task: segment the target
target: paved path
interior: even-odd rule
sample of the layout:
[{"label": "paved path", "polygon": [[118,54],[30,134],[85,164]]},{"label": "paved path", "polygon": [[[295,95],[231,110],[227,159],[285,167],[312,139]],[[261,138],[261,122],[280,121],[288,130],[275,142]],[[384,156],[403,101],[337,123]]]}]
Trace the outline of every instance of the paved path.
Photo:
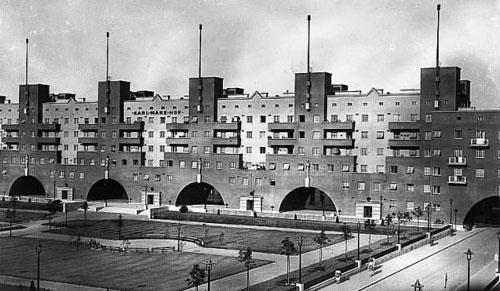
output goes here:
[{"label": "paved path", "polygon": [[[346,281],[340,284],[336,284],[326,287],[320,290],[410,290],[411,286],[417,279],[425,286],[423,290],[466,290],[467,278],[467,261],[464,253],[469,247],[474,253],[471,263],[471,290],[480,290],[494,278],[496,264],[492,261],[498,247],[495,229],[476,229],[470,232],[459,232],[452,237],[448,236],[440,240],[432,247],[428,245],[383,263],[381,271],[370,277],[367,270],[352,276]],[[445,289],[445,277],[447,280]]]}]

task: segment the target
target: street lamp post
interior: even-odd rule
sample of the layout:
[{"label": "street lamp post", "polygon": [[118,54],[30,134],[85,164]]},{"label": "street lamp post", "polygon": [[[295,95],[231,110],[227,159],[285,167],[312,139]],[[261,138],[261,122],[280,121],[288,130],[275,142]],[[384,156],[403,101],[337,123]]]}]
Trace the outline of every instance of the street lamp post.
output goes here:
[{"label": "street lamp post", "polygon": [[458,209],[454,209],[455,219],[455,232],[457,228],[457,215]]},{"label": "street lamp post", "polygon": [[41,248],[41,244],[39,241],[36,247],[37,257],[37,291],[41,290],[40,289],[40,258]]},{"label": "street lamp post", "polygon": [[205,266],[206,266],[207,274],[207,290],[210,291],[210,281],[211,283],[210,276],[213,264],[215,264],[216,263],[212,261],[211,258],[208,261],[204,262]]},{"label": "street lamp post", "polygon": [[[302,246],[303,243],[302,236],[300,236],[298,241],[299,251],[299,282],[297,283],[301,284],[302,282],[302,277],[301,264]],[[499,235],[499,243],[500,241],[500,233]]]},{"label": "street lamp post", "polygon": [[468,262],[468,266],[467,289],[469,291],[470,289],[470,263],[472,255],[473,254],[469,248],[468,251],[464,254],[466,254],[466,257]]},{"label": "street lamp post", "polygon": [[399,212],[398,215],[398,238],[397,236],[398,242],[396,243],[400,244],[400,228],[401,218],[402,218]]},{"label": "street lamp post", "polygon": [[148,189],[147,183],[144,187],[145,191],[144,189],[144,201],[146,211],[148,209],[147,198],[147,187]]},{"label": "street lamp post", "polygon": [[383,225],[383,218],[384,220],[383,213],[383,197],[384,196],[380,195],[380,213],[381,225]]},{"label": "street lamp post", "polygon": [[359,220],[357,223],[357,259],[359,262],[360,258],[360,228],[361,226]]},{"label": "street lamp post", "polygon": [[181,226],[180,222],[177,226],[177,232],[178,252],[180,252],[180,234],[181,230]]},{"label": "street lamp post", "polygon": [[499,243],[498,261],[497,268],[497,276],[500,276],[500,230],[497,234]]}]

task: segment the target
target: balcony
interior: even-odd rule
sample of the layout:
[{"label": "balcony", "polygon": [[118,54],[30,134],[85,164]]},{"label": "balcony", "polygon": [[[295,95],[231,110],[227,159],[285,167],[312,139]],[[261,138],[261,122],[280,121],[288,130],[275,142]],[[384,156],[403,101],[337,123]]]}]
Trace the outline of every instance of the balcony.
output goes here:
[{"label": "balcony", "polygon": [[413,131],[420,130],[421,127],[421,123],[417,122],[389,122],[389,130],[393,131],[395,130],[400,131],[404,131],[408,130],[409,131]]},{"label": "balcony", "polygon": [[292,146],[296,144],[297,142],[298,141],[294,138],[268,138],[268,146]]},{"label": "balcony", "polygon": [[268,129],[271,131],[292,131],[296,129],[297,125],[297,123],[269,123],[268,125]]},{"label": "balcony", "polygon": [[448,183],[448,184],[459,185],[466,185],[466,177],[464,176],[449,176]]},{"label": "balcony", "polygon": [[394,148],[419,148],[420,146],[420,140],[418,139],[390,139],[388,142],[388,146]]},{"label": "balcony", "polygon": [[58,137],[38,137],[37,139],[37,143],[42,144],[60,144],[60,138]]},{"label": "balcony", "polygon": [[212,144],[215,145],[235,146],[239,146],[241,143],[241,139],[238,137],[225,138],[219,137],[215,137],[213,138],[212,139]]},{"label": "balcony", "polygon": [[121,137],[117,139],[117,142],[120,144],[140,145],[144,144],[143,143],[143,141],[142,137],[129,138]]},{"label": "balcony", "polygon": [[97,124],[79,124],[78,127],[79,130],[82,131],[98,131],[99,127],[99,125]]},{"label": "balcony", "polygon": [[96,144],[98,143],[98,139],[95,137],[81,137],[77,139],[80,144]]},{"label": "balcony", "polygon": [[19,124],[2,124],[1,127],[2,130],[5,131],[19,131]]},{"label": "balcony", "polygon": [[474,139],[471,139],[470,145],[468,146],[473,147],[489,147],[489,140],[485,138],[478,138]]},{"label": "balcony", "polygon": [[60,124],[56,123],[47,124],[43,123],[45,124],[37,124],[37,126],[36,126],[38,131],[60,131]]},{"label": "balcony", "polygon": [[466,157],[449,157],[448,164],[450,166],[465,166],[467,164]]},{"label": "balcony", "polygon": [[325,130],[330,131],[354,131],[355,127],[355,123],[352,121],[348,121],[344,122],[325,122],[321,123],[321,127]]},{"label": "balcony", "polygon": [[345,147],[350,148],[354,147],[354,144],[355,140],[353,139],[323,139],[323,145],[329,147]]},{"label": "balcony", "polygon": [[6,143],[19,143],[20,140],[19,137],[7,136],[0,138],[1,142]]}]

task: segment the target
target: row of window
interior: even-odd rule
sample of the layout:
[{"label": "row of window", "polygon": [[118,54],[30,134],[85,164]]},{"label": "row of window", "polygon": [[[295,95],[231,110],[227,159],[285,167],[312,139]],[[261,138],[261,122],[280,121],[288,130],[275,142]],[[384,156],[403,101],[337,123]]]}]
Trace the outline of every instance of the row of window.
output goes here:
[{"label": "row of window", "polygon": [[[274,104],[274,108],[279,108],[280,106],[280,104],[276,103]],[[234,107],[236,109],[240,108],[240,106],[239,104],[235,104]],[[289,103],[288,106],[290,108],[292,108],[294,106],[293,103]],[[247,104],[247,108],[251,108],[254,106],[251,104]],[[221,107],[223,109],[227,108],[226,107],[226,104],[222,104]],[[261,108],[266,108],[266,104],[261,104]]]},{"label": "row of window", "polygon": [[[417,101],[414,100],[410,102],[412,106],[416,106],[418,104]],[[348,102],[346,103],[347,107],[352,107],[353,105],[353,103],[352,102]],[[384,106],[384,102],[382,101],[378,101],[378,106]],[[396,106],[400,106],[400,101],[395,101],[394,104]],[[368,106],[368,102],[363,102],[362,105],[363,106],[365,107]],[[332,103],[332,107],[337,107],[337,103]]]}]

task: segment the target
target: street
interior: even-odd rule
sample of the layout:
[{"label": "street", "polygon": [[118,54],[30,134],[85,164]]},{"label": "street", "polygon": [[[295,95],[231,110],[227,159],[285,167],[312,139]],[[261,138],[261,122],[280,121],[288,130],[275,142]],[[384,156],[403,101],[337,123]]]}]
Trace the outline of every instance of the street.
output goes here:
[{"label": "street", "polygon": [[428,245],[383,263],[378,273],[370,277],[367,271],[362,272],[353,276],[347,281],[339,285],[331,285],[321,290],[411,290],[417,279],[423,286],[422,290],[467,290],[467,263],[466,252],[470,248],[473,254],[470,263],[470,286],[471,290],[481,290],[495,277],[496,263],[493,256],[498,252],[497,228],[483,228],[468,232],[460,232],[454,236],[441,239],[432,247]]}]

